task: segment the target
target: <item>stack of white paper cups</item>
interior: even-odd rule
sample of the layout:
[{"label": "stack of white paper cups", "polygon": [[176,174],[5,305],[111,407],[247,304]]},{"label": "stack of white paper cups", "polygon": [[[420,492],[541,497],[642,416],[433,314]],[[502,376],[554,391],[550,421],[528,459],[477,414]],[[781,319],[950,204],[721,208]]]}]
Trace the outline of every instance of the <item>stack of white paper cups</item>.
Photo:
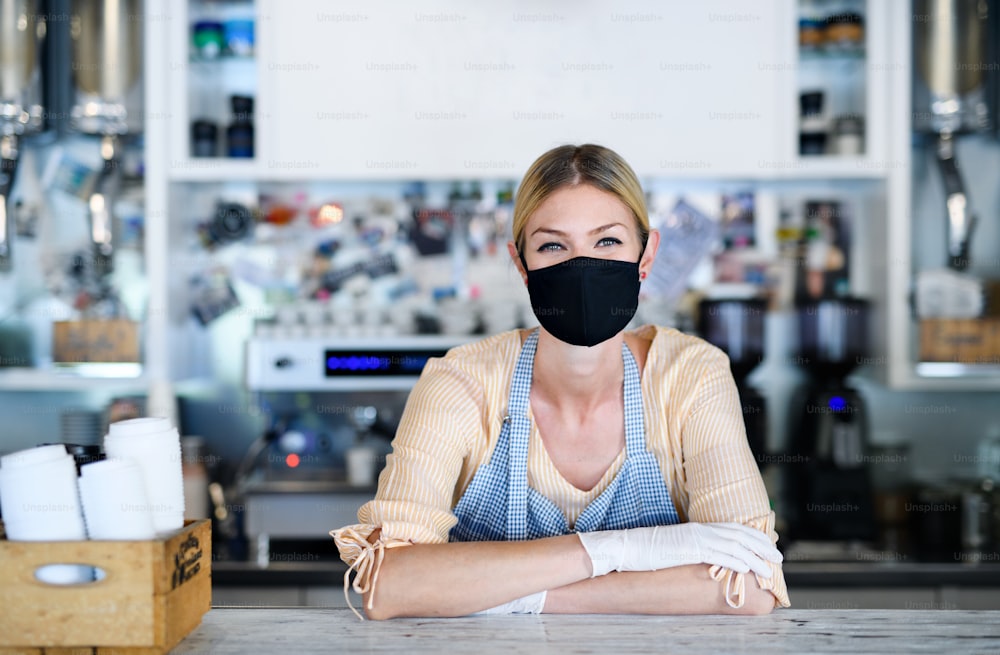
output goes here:
[{"label": "stack of white paper cups", "polygon": [[[57,444],[20,451],[0,457],[0,507],[8,540],[14,541],[75,541],[87,538],[77,487],[77,473],[73,457],[69,455],[63,445]],[[38,579],[54,584],[69,584],[93,580],[93,567],[60,563],[44,567],[35,572]]]},{"label": "stack of white paper cups", "polygon": [[109,459],[133,460],[140,469],[155,532],[161,536],[183,527],[184,513],[182,462],[179,434],[168,419],[151,417],[126,420],[111,424],[104,440],[105,453]]},{"label": "stack of white paper cups", "polygon": [[82,466],[79,481],[80,494],[89,538],[93,540],[150,540],[156,537],[153,522],[153,516],[146,492],[141,469],[134,460],[105,460]]}]

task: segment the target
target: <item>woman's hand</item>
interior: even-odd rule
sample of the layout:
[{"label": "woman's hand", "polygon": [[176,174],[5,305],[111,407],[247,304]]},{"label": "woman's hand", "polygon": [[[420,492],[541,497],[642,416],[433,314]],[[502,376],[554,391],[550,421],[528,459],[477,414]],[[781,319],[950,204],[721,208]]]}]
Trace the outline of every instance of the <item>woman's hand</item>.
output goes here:
[{"label": "woman's hand", "polygon": [[693,564],[717,565],[742,573],[751,571],[765,578],[770,578],[772,574],[768,562],[780,563],[783,557],[765,534],[760,531],[738,523],[706,523],[689,522],[674,525],[578,533],[579,538],[591,560],[593,569],[592,578],[613,571],[648,571]]}]

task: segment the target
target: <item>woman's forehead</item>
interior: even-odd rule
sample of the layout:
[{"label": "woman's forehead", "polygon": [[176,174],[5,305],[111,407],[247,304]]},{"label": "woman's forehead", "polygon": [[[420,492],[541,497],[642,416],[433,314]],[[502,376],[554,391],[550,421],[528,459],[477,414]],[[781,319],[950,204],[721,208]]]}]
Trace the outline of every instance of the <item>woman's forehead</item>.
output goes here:
[{"label": "woman's forehead", "polygon": [[592,229],[598,224],[621,223],[627,225],[634,222],[630,209],[615,195],[587,185],[560,188],[547,197],[532,214],[527,223],[529,234],[542,225],[558,224],[574,231]]}]

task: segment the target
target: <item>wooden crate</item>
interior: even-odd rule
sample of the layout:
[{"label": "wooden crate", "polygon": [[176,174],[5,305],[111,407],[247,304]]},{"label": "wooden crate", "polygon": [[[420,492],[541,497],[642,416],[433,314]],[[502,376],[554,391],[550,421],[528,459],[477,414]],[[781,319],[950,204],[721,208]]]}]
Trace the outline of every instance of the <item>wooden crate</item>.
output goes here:
[{"label": "wooden crate", "polygon": [[53,360],[57,363],[133,363],[140,362],[139,331],[137,322],[121,319],[104,320],[58,321],[53,323]]},{"label": "wooden crate", "polygon": [[1000,318],[989,317],[976,319],[921,319],[920,324],[920,360],[928,362],[955,362],[971,364],[1000,364]]},{"label": "wooden crate", "polygon": [[[82,654],[113,655],[159,655],[173,648],[198,625],[211,604],[211,525],[210,520],[188,521],[183,529],[170,536],[150,541],[0,542],[0,655]],[[46,564],[88,564],[104,570],[105,579],[87,584],[53,586],[37,581],[33,572]]]}]

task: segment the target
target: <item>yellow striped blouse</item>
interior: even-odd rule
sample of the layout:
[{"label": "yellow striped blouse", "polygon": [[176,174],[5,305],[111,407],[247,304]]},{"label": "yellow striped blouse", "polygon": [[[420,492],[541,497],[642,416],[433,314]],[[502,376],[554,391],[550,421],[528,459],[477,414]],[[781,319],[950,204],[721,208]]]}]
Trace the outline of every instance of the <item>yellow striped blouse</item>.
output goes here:
[{"label": "yellow striped blouse", "polygon": [[[500,433],[514,367],[522,344],[522,331],[509,331],[450,350],[443,358],[429,360],[408,399],[374,499],[359,508],[357,524],[331,531],[344,561],[358,572],[353,588],[362,593],[374,586],[383,549],[415,543],[444,543],[457,520],[452,511],[480,466],[488,462]],[[670,328],[644,326],[628,333],[634,338],[650,343],[641,375],[647,447],[655,454],[681,521],[736,522],[764,531],[775,543],[774,518],[758,468],[747,443],[740,402],[725,353],[705,341]],[[624,448],[594,489],[582,491],[563,478],[550,459],[535,428],[530,439],[528,469],[529,485],[554,502],[564,513],[572,526],[584,508],[608,486],[625,460]],[[744,574],[713,566],[712,578],[726,583],[726,600],[733,608],[743,605]],[[773,575],[769,579],[754,575],[761,588],[772,591],[777,606],[790,606],[780,564],[772,564]],[[382,532],[374,547],[366,539],[379,526]]]}]

